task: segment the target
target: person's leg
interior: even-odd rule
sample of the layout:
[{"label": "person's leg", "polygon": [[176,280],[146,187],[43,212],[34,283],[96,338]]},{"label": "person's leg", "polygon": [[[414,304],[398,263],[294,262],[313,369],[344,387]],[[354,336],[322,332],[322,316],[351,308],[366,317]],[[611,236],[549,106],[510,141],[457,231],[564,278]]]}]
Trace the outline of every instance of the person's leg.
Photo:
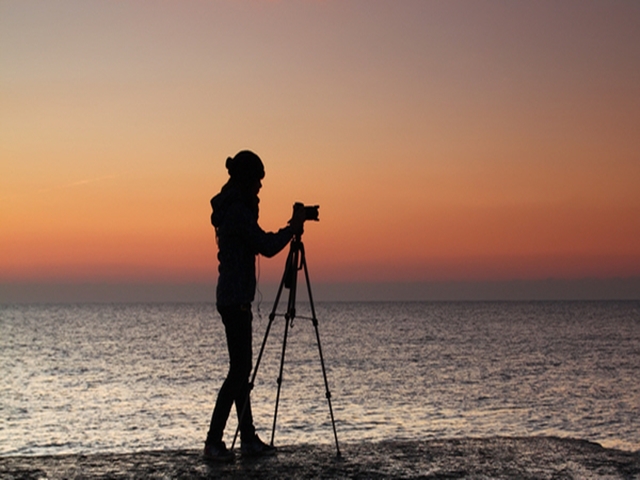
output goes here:
[{"label": "person's leg", "polygon": [[235,402],[238,419],[240,423],[240,433],[242,439],[252,439],[255,435],[255,430],[251,408],[249,380],[252,368],[252,315],[250,305],[240,306],[240,312],[236,328],[236,347],[231,361],[233,373],[232,374],[236,388],[235,393]]},{"label": "person's leg", "polygon": [[[218,308],[225,327],[230,360],[230,366],[228,374],[220,390],[212,416],[209,432],[207,436],[207,443],[221,442],[225,426],[233,403],[235,403],[238,416],[240,418],[244,402],[249,400],[249,377],[252,365],[252,337],[251,324],[252,318],[250,306],[232,306]],[[255,435],[255,431],[250,404],[249,402],[243,416],[240,431],[243,438],[250,438]]]}]

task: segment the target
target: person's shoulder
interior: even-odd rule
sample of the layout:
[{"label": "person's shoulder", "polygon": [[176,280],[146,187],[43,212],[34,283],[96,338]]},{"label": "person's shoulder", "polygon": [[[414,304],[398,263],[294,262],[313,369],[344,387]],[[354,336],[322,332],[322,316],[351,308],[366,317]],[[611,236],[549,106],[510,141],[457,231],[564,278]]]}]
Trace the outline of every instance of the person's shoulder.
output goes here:
[{"label": "person's shoulder", "polygon": [[257,219],[255,217],[252,213],[250,208],[242,201],[234,201],[228,205],[225,217],[227,222],[237,224],[248,225],[252,224],[257,223]]}]

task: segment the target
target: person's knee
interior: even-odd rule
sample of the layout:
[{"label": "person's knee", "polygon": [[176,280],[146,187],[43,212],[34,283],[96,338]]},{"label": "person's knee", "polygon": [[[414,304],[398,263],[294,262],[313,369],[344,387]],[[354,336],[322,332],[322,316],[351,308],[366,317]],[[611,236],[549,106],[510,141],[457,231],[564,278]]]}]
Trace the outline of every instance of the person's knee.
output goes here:
[{"label": "person's knee", "polygon": [[227,377],[238,383],[248,381],[251,372],[252,366],[250,361],[248,362],[239,362],[231,366]]}]

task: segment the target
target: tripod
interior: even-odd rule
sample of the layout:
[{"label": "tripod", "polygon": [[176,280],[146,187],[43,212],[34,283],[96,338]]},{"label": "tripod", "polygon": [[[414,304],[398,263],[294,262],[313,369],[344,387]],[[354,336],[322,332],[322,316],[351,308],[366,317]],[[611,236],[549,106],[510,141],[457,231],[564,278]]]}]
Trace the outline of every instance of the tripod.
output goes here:
[{"label": "tripod", "polygon": [[[326,393],[336,446],[337,457],[341,457],[338,440],[327,377],[320,340],[318,325],[318,321],[316,317],[307,267],[304,246],[301,240],[301,233],[292,239],[288,256],[286,261],[284,273],[274,302],[260,350],[249,384],[249,392],[253,389],[255,381],[271,327],[275,318],[283,288],[289,289],[289,294],[287,310],[284,315],[285,321],[285,328],[277,383],[278,385],[270,443],[273,447],[281,389],[288,333],[296,316],[297,275],[299,270],[304,271],[312,317],[311,318],[314,327]],[[245,400],[231,448],[232,450],[237,439],[241,422],[248,402]]]}]

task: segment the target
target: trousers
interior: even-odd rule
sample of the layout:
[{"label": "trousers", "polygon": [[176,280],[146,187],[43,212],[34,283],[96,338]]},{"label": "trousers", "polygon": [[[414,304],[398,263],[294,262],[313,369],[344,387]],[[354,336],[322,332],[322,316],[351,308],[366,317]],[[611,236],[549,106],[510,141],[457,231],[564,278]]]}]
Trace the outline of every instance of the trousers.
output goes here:
[{"label": "trousers", "polygon": [[213,412],[206,443],[214,443],[222,441],[224,431],[233,403],[235,405],[240,427],[241,439],[249,441],[255,436],[255,429],[251,410],[250,399],[249,377],[252,369],[252,314],[250,305],[235,305],[231,306],[217,306],[225,328],[229,358],[229,368],[228,373],[219,391]]}]

